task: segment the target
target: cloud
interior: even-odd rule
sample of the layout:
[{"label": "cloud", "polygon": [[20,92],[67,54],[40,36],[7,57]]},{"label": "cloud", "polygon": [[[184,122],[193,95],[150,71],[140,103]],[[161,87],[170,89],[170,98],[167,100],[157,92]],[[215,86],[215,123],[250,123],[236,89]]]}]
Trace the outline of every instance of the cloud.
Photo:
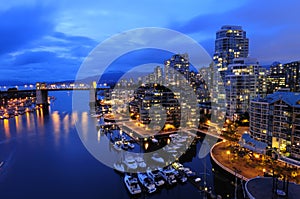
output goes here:
[{"label": "cloud", "polygon": [[51,62],[56,58],[57,58],[55,53],[51,52],[43,51],[34,52],[30,51],[21,54],[17,56],[16,57],[13,63],[13,65],[18,65],[16,66],[25,65],[39,63],[41,64],[47,62],[51,61]]},{"label": "cloud", "polygon": [[54,7],[44,6],[40,4],[35,5],[18,7],[13,7],[6,10],[2,10],[0,13],[0,54],[11,52],[17,50],[33,41],[38,39],[51,32],[52,32],[55,26],[53,15],[55,11]]},{"label": "cloud", "polygon": [[282,1],[276,0],[271,3],[264,1],[251,1],[233,10],[222,13],[199,15],[182,22],[174,21],[168,26],[186,34],[193,35],[194,38],[198,39],[199,43],[204,45],[212,56],[214,46],[215,34],[223,25],[241,25],[247,33],[247,36],[250,40],[250,56],[257,57],[263,63],[271,63],[275,60],[288,61],[298,60],[300,52],[299,47],[299,37],[300,26],[298,20],[298,8],[299,2],[294,0],[290,1]]},{"label": "cloud", "polygon": [[[17,0],[12,2],[8,2],[0,7],[0,78],[11,79],[25,78],[38,79],[61,79],[74,77],[84,59],[98,43],[96,39],[102,40],[112,38],[114,34],[133,28],[150,27],[165,27],[180,31],[190,36],[201,44],[212,56],[214,48],[215,33],[224,24],[242,25],[250,40],[250,55],[265,63],[276,60],[283,61],[299,59],[300,50],[299,35],[300,28],[297,15],[299,4],[297,0],[283,1],[275,0],[270,3],[266,1],[250,0],[232,0],[224,2],[215,0],[203,1],[192,1],[188,3],[177,3],[171,0],[160,2],[135,2],[129,5],[124,1],[117,2],[109,1],[104,3],[95,0],[92,5],[82,0],[75,0],[71,3],[65,0],[59,1],[45,0],[41,1],[35,0]],[[110,70],[128,69],[133,66],[147,62],[160,62],[167,58],[162,53],[145,51],[125,55],[113,63]],[[112,42],[113,48],[109,45],[103,50],[101,60],[95,66],[95,70],[110,64],[104,64],[105,60],[109,60],[114,53],[132,46],[144,45],[145,40],[138,34],[133,36],[122,44]],[[181,43],[174,40],[169,41],[169,36],[153,38],[149,44],[158,42],[167,45],[168,41],[172,43],[174,49],[181,49]],[[180,50],[177,53],[185,53]]]},{"label": "cloud", "polygon": [[0,55],[1,72],[0,77],[2,79],[16,79],[24,81],[53,81],[57,81],[75,78],[76,73],[84,59],[92,49],[96,46],[97,42],[90,38],[81,36],[72,36],[57,32],[53,32],[24,46],[19,50],[12,53]]}]

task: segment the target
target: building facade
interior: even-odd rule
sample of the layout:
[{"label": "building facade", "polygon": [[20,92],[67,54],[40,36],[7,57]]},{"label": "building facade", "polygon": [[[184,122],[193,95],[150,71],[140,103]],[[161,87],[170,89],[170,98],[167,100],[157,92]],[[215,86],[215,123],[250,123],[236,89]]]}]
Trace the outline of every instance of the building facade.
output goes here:
[{"label": "building facade", "polygon": [[262,84],[264,84],[262,70],[257,60],[252,58],[238,58],[233,60],[233,63],[228,65],[228,72],[225,77],[225,85],[226,99],[227,115],[229,119],[235,120],[240,115],[244,114],[248,111],[250,100],[263,93],[264,92]]},{"label": "building facade", "polygon": [[173,92],[169,89],[163,86],[155,84],[146,84],[141,86],[136,90],[134,94],[134,98],[129,104],[129,111],[132,118],[137,119],[140,123],[144,125],[148,125],[148,129],[161,130],[167,124],[174,126],[176,128],[180,126],[181,122],[181,116],[180,105]]},{"label": "building facade", "polygon": [[274,92],[283,88],[286,88],[286,72],[283,64],[279,62],[273,62],[270,67],[270,69],[269,73],[267,77],[267,92],[268,94],[272,94]]},{"label": "building facade", "polygon": [[293,62],[292,62],[284,64],[283,68],[285,69],[285,85],[290,88],[290,91],[294,92],[298,92],[300,91],[300,87],[299,82],[300,84],[300,61],[295,61]]},{"label": "building facade", "polygon": [[175,54],[169,59],[165,61],[164,70],[165,74],[164,81],[167,86],[171,85],[175,86],[173,85],[179,86],[189,80],[190,68],[189,58],[187,54]]},{"label": "building facade", "polygon": [[214,62],[217,66],[219,71],[220,72],[223,79],[224,79],[227,68],[229,64],[232,64],[234,59],[237,58],[244,58],[248,57],[249,51],[249,40],[246,36],[246,31],[243,30],[241,26],[237,26],[225,25],[226,26],[222,26],[220,30],[216,32],[215,49],[214,57],[213,58]]},{"label": "building facade", "polygon": [[269,95],[265,98],[257,98],[251,101],[250,108],[250,132],[252,136],[256,139],[267,143],[271,147],[277,150],[281,155],[289,157],[300,160],[300,93],[290,92],[276,92]]}]

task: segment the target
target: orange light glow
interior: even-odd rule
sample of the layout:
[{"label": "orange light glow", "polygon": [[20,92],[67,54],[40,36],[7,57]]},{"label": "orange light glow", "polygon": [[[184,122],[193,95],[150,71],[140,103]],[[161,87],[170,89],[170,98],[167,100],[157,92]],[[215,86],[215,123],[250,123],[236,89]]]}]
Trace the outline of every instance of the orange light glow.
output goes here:
[{"label": "orange light glow", "polygon": [[10,138],[11,137],[10,133],[9,120],[8,119],[4,119],[4,129],[5,133],[4,131],[6,138]]}]

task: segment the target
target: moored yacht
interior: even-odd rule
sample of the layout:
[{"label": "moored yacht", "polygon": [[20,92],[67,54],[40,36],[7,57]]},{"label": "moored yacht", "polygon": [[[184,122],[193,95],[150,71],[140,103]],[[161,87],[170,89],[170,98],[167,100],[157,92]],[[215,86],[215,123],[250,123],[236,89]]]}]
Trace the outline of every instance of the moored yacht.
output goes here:
[{"label": "moored yacht", "polygon": [[135,195],[141,193],[141,188],[136,177],[133,176],[128,174],[125,174],[124,178],[124,182],[127,188],[130,193],[130,194]]},{"label": "moored yacht", "polygon": [[157,170],[147,170],[147,174],[154,182],[157,187],[159,187],[163,185],[164,185],[165,182],[163,177],[161,173]]},{"label": "moored yacht", "polygon": [[122,150],[122,143],[119,141],[115,141],[113,145],[115,150],[119,151]]},{"label": "moored yacht", "polygon": [[162,164],[164,163],[164,159],[157,154],[159,153],[154,153],[152,157],[150,158],[153,160],[159,163],[163,163]]},{"label": "moored yacht", "polygon": [[159,169],[159,171],[163,178],[166,182],[169,185],[173,185],[177,183],[177,181],[175,177],[175,173],[174,175],[173,170],[171,170],[167,168],[168,169]]},{"label": "moored yacht", "polygon": [[136,161],[133,157],[134,156],[128,156],[126,157],[125,158],[124,163],[127,167],[129,169],[133,170],[137,169],[138,165]]},{"label": "moored yacht", "polygon": [[137,163],[138,167],[142,168],[146,168],[146,164],[144,160],[141,156],[136,156],[135,159]]},{"label": "moored yacht", "polygon": [[175,176],[179,182],[184,183],[187,181],[187,178],[183,172],[174,170]]},{"label": "moored yacht", "polygon": [[140,182],[143,186],[144,187],[145,187],[148,193],[152,193],[156,191],[156,188],[154,183],[150,177],[145,173],[138,173],[138,178]]},{"label": "moored yacht", "polygon": [[114,165],[113,165],[115,170],[119,171],[120,172],[124,173],[125,171],[124,165],[121,163],[114,163]]}]

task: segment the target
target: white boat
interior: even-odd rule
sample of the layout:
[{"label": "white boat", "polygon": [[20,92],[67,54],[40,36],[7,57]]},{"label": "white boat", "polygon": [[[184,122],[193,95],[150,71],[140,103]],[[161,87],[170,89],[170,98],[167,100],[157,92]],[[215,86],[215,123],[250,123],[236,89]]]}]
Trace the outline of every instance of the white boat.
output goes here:
[{"label": "white boat", "polygon": [[200,177],[196,175],[197,174],[190,169],[191,168],[184,167],[184,169],[182,170],[185,174],[185,175],[191,179],[195,182],[197,183],[201,181],[201,178]]},{"label": "white boat", "polygon": [[137,163],[140,168],[146,168],[146,164],[144,160],[141,156],[136,156],[135,159]]},{"label": "white boat", "polygon": [[158,140],[156,138],[152,137],[150,138],[153,143],[158,143]]},{"label": "white boat", "polygon": [[132,169],[133,170],[137,169],[138,165],[136,161],[133,157],[134,156],[128,156],[126,157],[125,158],[125,159],[123,163],[127,166],[128,169]]},{"label": "white boat", "polygon": [[140,182],[146,189],[148,193],[152,193],[156,191],[156,188],[154,183],[148,175],[144,173],[138,173],[138,178]]},{"label": "white boat", "polygon": [[177,183],[177,181],[174,173],[173,172],[173,171],[166,169],[159,169],[159,171],[164,179],[167,183],[167,184],[172,185]]},{"label": "white boat", "polygon": [[125,171],[124,165],[121,163],[114,163],[114,169],[120,172],[124,173]]},{"label": "white boat", "polygon": [[126,145],[128,150],[128,148],[134,149],[133,148],[135,147],[134,144],[129,141],[125,140],[123,140],[123,145]]},{"label": "white boat", "polygon": [[124,141],[120,141],[121,143],[121,148],[125,150],[128,150],[129,146],[128,147],[128,142]]},{"label": "white boat", "polygon": [[154,153],[152,157],[150,158],[153,160],[159,163],[163,163],[162,164],[165,162],[163,158],[158,155],[158,153]]},{"label": "white boat", "polygon": [[180,171],[180,172],[173,169],[174,171],[175,176],[179,182],[180,180],[181,183],[185,183],[187,180],[187,176],[186,178],[185,174]]},{"label": "white boat", "polygon": [[193,175],[195,173],[189,169],[191,168],[185,167],[184,167],[183,171],[188,177]]},{"label": "white boat", "polygon": [[113,147],[114,145],[114,149],[118,151],[122,150],[121,146],[122,148],[122,143],[120,141],[116,141],[115,143],[114,141]]},{"label": "white boat", "polygon": [[154,182],[157,187],[164,185],[165,182],[163,177],[161,173],[157,170],[147,170],[147,174]]},{"label": "white boat", "polygon": [[133,195],[141,193],[141,188],[138,182],[137,178],[127,174],[125,174],[124,178],[124,182],[127,188],[130,193],[131,194]]},{"label": "white boat", "polygon": [[173,161],[172,166],[174,169],[183,171],[184,169],[183,165],[178,162],[174,162]]},{"label": "white boat", "polygon": [[128,144],[129,148],[133,149],[135,146],[134,144],[129,141],[128,140]]}]

